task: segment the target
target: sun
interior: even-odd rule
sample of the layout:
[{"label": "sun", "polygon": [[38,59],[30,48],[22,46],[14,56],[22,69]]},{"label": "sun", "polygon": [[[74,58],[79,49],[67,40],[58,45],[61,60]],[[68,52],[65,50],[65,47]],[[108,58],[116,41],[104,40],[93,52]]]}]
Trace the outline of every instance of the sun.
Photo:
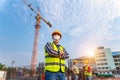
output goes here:
[{"label": "sun", "polygon": [[94,56],[94,52],[92,51],[91,50],[88,54],[91,56]]},{"label": "sun", "polygon": [[90,56],[94,56],[94,51],[92,50],[87,50],[87,55]]}]

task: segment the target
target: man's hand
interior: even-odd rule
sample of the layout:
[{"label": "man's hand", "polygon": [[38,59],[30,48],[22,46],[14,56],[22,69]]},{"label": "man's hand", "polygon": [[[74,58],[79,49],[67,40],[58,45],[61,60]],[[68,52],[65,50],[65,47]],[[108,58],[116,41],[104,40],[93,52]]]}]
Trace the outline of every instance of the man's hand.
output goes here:
[{"label": "man's hand", "polygon": [[64,53],[63,49],[61,52],[60,50],[60,55],[63,55]]},{"label": "man's hand", "polygon": [[61,52],[60,50],[60,59],[64,53],[63,49]]}]

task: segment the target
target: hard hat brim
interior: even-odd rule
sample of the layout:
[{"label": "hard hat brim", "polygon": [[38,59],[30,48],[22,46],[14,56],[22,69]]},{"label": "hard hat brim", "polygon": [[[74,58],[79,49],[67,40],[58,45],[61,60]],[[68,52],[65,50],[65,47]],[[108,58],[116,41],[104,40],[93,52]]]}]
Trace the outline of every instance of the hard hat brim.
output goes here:
[{"label": "hard hat brim", "polygon": [[59,37],[62,38],[62,35],[59,33],[58,32],[54,32],[53,34],[52,32],[52,37],[57,34],[61,36]]}]

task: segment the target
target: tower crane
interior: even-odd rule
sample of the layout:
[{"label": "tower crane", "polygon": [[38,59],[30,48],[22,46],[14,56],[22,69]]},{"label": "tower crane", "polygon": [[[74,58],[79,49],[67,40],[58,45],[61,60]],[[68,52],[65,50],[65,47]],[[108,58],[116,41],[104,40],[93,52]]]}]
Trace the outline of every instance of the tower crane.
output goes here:
[{"label": "tower crane", "polygon": [[39,8],[37,12],[36,10],[32,8],[31,4],[28,3],[24,0],[22,1],[36,14],[35,18],[36,20],[35,29],[35,33],[33,47],[32,55],[31,64],[32,76],[36,76],[36,64],[37,58],[36,60],[37,56],[37,53],[38,49],[37,51],[38,47],[38,41],[39,31],[41,26],[40,25],[40,21],[42,20],[50,27],[52,27],[51,23],[45,20],[40,14]]}]

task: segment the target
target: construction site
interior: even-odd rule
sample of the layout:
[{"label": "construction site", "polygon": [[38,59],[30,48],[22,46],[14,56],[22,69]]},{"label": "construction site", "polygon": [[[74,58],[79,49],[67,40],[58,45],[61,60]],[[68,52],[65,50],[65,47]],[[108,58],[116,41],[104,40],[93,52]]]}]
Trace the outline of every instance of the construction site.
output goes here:
[{"label": "construction site", "polygon": [[[65,71],[61,73],[65,73],[65,80],[120,80],[120,51],[111,51],[111,48],[107,48],[103,46],[99,46],[95,49],[94,54],[94,56],[85,56],[79,57],[82,55],[77,56],[77,58],[71,58],[71,56],[67,57],[67,60],[66,58],[61,58],[61,54],[62,56],[64,55],[66,51],[66,49],[64,53],[60,52],[57,46],[57,48],[54,48],[58,50],[54,51],[53,52],[59,52],[60,64],[60,71],[62,71],[62,70],[63,63],[66,65],[64,67],[64,69]],[[46,67],[46,65],[50,65],[50,63],[48,64],[44,62],[42,62],[36,63],[38,62],[37,60],[39,49],[38,50],[39,42],[40,41],[42,42],[40,39],[39,41],[40,32],[41,27],[45,27],[41,25],[41,21],[50,28],[53,28],[52,23],[51,23],[45,18],[43,18],[40,12],[40,10],[39,8],[35,9],[33,7],[30,3],[25,0],[22,0],[24,5],[29,9],[32,10],[30,11],[36,15],[34,20],[35,24],[34,28],[35,32],[34,33],[34,37],[31,55],[31,64],[22,66],[13,66],[15,62],[13,59],[12,64],[12,66],[11,67],[7,67],[5,64],[1,63],[0,64],[0,80],[47,80],[45,76],[46,76],[46,68],[50,68],[51,67]],[[78,76],[77,79],[74,79],[74,72],[73,70],[74,62],[76,62],[78,70],[78,74],[75,74]],[[52,63],[52,59],[46,59],[47,58],[53,58],[53,56],[51,57],[51,55],[46,55],[49,54],[49,49],[47,53],[47,50],[46,49],[48,48],[45,48],[45,61],[47,62],[47,60],[51,60]],[[90,79],[86,79],[86,77],[85,73],[87,73],[86,67],[87,64],[88,66],[87,67],[89,71],[88,72],[89,76],[93,77]],[[53,34],[55,35],[59,33],[59,35],[61,39],[62,35],[60,32]],[[54,64],[57,65],[57,60],[58,56],[57,56],[55,61]],[[62,60],[64,60],[66,59],[66,63],[65,64],[64,61],[62,64]],[[54,41],[53,36],[52,34],[53,43]],[[58,80],[62,80],[60,79],[55,79]],[[89,68],[88,68],[90,65],[90,70]],[[52,51],[50,51],[51,52],[50,54],[52,53]],[[51,47],[50,44],[49,47]],[[54,71],[56,69],[55,67]]]}]

